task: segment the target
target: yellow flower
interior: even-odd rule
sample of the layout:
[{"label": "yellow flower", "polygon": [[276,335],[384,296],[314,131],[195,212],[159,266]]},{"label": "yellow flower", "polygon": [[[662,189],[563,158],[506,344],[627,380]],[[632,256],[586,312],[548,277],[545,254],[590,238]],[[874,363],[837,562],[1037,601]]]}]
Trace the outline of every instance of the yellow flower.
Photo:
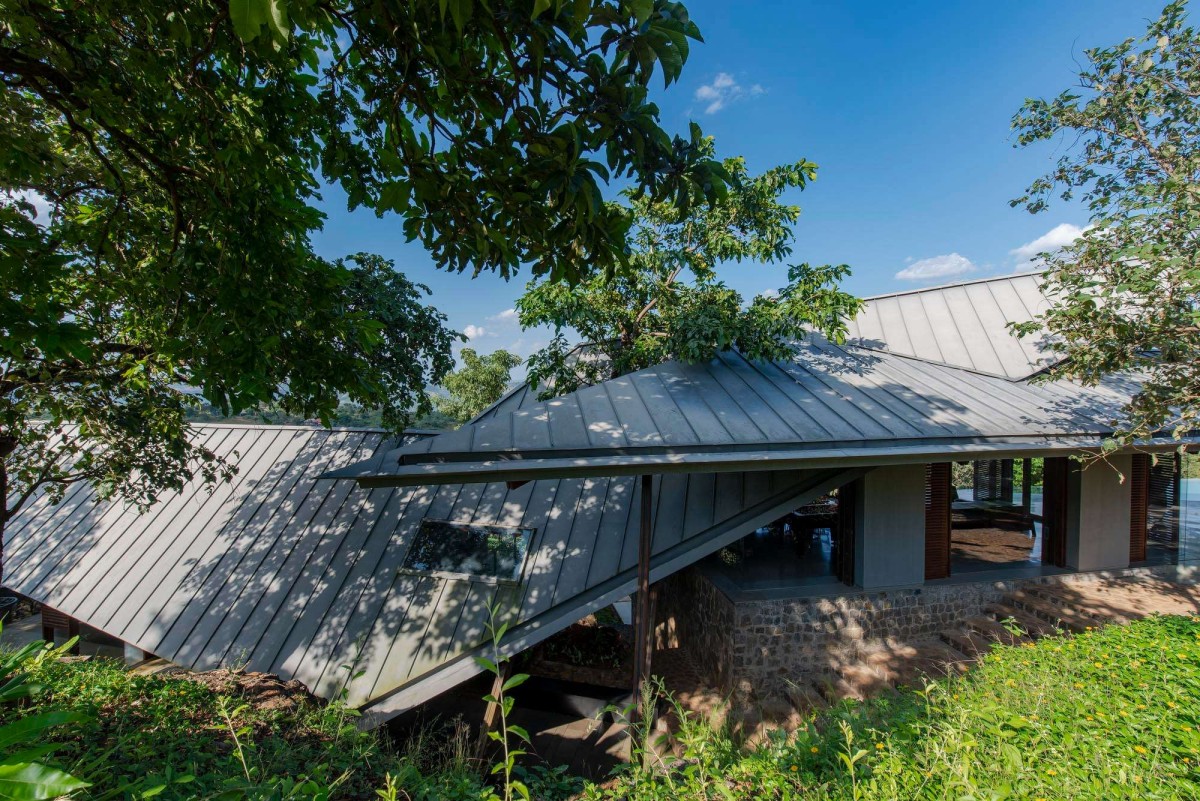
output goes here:
[{"label": "yellow flower", "polygon": [[1046,775],[1051,776],[1055,776],[1057,775],[1057,771],[1053,769],[1050,769],[1046,770]]},{"label": "yellow flower", "polygon": [[1133,750],[1140,754],[1145,754],[1149,751],[1144,747],[1140,745],[1136,745]]},{"label": "yellow flower", "polygon": [[884,748],[884,744],[882,743],[876,743],[875,745],[875,749],[878,750],[883,750]]},{"label": "yellow flower", "polygon": [[798,767],[796,765],[792,765],[791,764],[790,769],[793,773],[798,771]]},{"label": "yellow flower", "polygon": [[810,748],[811,752],[815,754],[819,752],[819,748],[815,746],[814,746]]},{"label": "yellow flower", "polygon": [[1187,732],[1191,732],[1193,728],[1189,725],[1184,725],[1183,724],[1182,729]]}]

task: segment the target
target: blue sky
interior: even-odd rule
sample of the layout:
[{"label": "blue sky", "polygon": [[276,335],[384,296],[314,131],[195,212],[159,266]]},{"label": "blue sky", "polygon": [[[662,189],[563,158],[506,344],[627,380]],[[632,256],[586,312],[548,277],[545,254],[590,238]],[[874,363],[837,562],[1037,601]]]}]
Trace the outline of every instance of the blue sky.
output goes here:
[{"label": "blue sky", "polygon": [[[1026,97],[1052,95],[1072,84],[1083,49],[1140,35],[1165,0],[1065,0],[984,2],[738,2],[692,0],[686,3],[706,40],[693,48],[681,81],[657,96],[667,130],[684,131],[690,118],[715,137],[721,155],[744,155],[754,171],[806,157],[820,166],[818,181],[790,199],[803,207],[792,262],[848,263],[854,271],[846,286],[853,293],[868,295],[965,278],[1012,272],[1027,259],[1021,247],[1065,239],[1087,220],[1082,208],[1059,204],[1036,217],[1007,204],[1055,158],[1055,146],[1014,150],[1009,120]],[[471,277],[437,271],[420,245],[404,243],[399,217],[378,219],[368,212],[346,213],[342,198],[329,191],[325,206],[330,218],[316,243],[330,258],[361,250],[383,253],[411,278],[430,285],[433,301],[456,329],[476,334],[471,345],[485,352],[503,347],[525,356],[549,338],[545,332],[521,332],[509,310],[528,276],[507,283],[494,276]],[[785,283],[786,266],[730,265],[721,278],[748,297]]]}]

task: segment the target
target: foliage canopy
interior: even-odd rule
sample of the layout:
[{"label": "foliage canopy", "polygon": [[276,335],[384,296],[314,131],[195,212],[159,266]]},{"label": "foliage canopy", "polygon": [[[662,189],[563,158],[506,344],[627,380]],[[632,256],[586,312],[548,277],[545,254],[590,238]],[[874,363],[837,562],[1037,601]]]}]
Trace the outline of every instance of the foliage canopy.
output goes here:
[{"label": "foliage canopy", "polygon": [[1068,376],[1091,384],[1112,373],[1134,371],[1144,379],[1113,446],[1167,429],[1179,434],[1193,427],[1200,411],[1200,129],[1200,38],[1186,22],[1186,2],[1170,3],[1142,36],[1111,47],[1087,49],[1078,87],[1050,99],[1029,99],[1013,121],[1020,147],[1061,137],[1067,148],[1052,171],[1034,181],[1025,195],[1012,202],[1034,212],[1043,211],[1056,194],[1065,200],[1082,199],[1091,214],[1091,225],[1080,239],[1060,252],[1045,254],[1047,289],[1056,302],[1041,320],[1017,328],[1028,334],[1044,326],[1053,347],[1066,357],[1047,377]]},{"label": "foliage canopy", "polygon": [[12,501],[0,513],[0,527],[40,485],[57,494],[69,482],[85,480],[144,505],[195,472],[210,480],[228,472],[186,436],[187,386],[225,415],[265,407],[327,422],[344,401],[381,411],[383,425],[396,430],[429,403],[424,389],[453,367],[443,316],[422,302],[427,291],[369,253],[331,261],[315,252],[310,236],[322,226],[321,192],[344,195],[350,207],[401,215],[405,236],[422,242],[440,268],[512,274],[522,265],[553,279],[577,279],[581,264],[612,272],[621,266],[629,219],[600,200],[604,182],[619,178],[657,201],[687,204],[721,196],[726,179],[694,128],[687,139],[667,135],[647,91],[654,74],[674,82],[699,32],[682,5],[664,0],[507,0],[420,0],[361,4],[340,0],[246,0],[156,3],[108,0],[72,7],[44,0],[0,0],[0,459],[0,493]]},{"label": "foliage canopy", "polygon": [[[774,295],[758,295],[747,305],[740,294],[719,281],[717,267],[728,262],[778,263],[790,255],[794,238],[792,228],[801,209],[779,200],[788,189],[802,188],[816,176],[816,165],[804,160],[752,175],[741,158],[725,159],[723,168],[733,181],[726,196],[714,204],[685,209],[631,193],[625,194],[634,223],[629,269],[608,282],[597,275],[572,288],[542,278],[531,281],[516,305],[522,326],[552,325],[557,333],[549,346],[530,357],[530,380],[548,393],[559,394],[674,358],[690,362],[707,361],[720,351],[736,347],[753,360],[790,357],[792,342],[810,328],[838,340],[845,335],[845,320],[857,312],[860,302],[836,287],[849,272],[847,266],[790,266],[788,284]],[[566,336],[568,328],[578,334],[586,345],[576,350]]]},{"label": "foliage canopy", "polygon": [[502,397],[511,382],[511,370],[523,363],[520,357],[501,349],[485,355],[479,355],[473,348],[463,348],[460,354],[461,367],[447,375],[441,383],[448,395],[434,395],[433,402],[436,410],[460,423],[470,420]]}]

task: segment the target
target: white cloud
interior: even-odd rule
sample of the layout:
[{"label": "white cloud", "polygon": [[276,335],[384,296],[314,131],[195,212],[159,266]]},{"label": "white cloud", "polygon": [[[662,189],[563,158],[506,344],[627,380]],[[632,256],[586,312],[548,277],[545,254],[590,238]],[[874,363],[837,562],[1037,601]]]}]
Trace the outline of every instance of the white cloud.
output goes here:
[{"label": "white cloud", "polygon": [[504,323],[514,323],[518,322],[518,314],[515,308],[509,308],[499,313],[486,318],[489,322]]},{"label": "white cloud", "polygon": [[895,278],[899,280],[912,281],[924,281],[962,276],[976,271],[976,266],[967,258],[957,253],[951,253],[914,261],[907,267],[896,273]]},{"label": "white cloud", "polygon": [[765,87],[757,83],[753,84],[747,88],[743,86],[729,73],[719,72],[710,83],[701,86],[696,89],[694,95],[695,99],[705,104],[704,113],[711,115],[716,113],[724,108],[731,102],[750,96],[756,96],[766,93]]},{"label": "white cloud", "polygon": [[464,327],[463,334],[470,340],[475,340],[487,336],[494,336],[486,328],[471,324]]},{"label": "white cloud", "polygon": [[1070,224],[1064,223],[1056,226],[1046,233],[1039,237],[1010,251],[1010,254],[1018,259],[1017,271],[1023,271],[1029,269],[1036,269],[1040,267],[1040,260],[1036,258],[1040,253],[1052,253],[1070,245],[1088,229]]},{"label": "white cloud", "polygon": [[759,293],[759,296],[766,298],[775,298],[779,296],[779,293],[777,289],[769,288]]}]

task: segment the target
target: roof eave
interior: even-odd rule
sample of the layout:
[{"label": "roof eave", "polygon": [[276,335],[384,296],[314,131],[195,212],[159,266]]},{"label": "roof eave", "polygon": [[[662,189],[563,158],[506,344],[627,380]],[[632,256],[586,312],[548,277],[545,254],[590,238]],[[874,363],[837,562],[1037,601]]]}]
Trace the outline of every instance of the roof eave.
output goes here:
[{"label": "roof eave", "polygon": [[[567,458],[522,458],[518,452],[473,461],[434,461],[383,468],[377,462],[352,466],[322,475],[325,479],[354,479],[363,487],[396,487],[566,478],[607,477],[654,474],[707,472],[711,473],[866,466],[964,460],[972,458],[1019,458],[1101,452],[1104,434],[925,440],[900,443],[866,443],[858,447],[844,444],[830,447],[719,452],[658,453],[580,456]],[[1144,441],[1116,452],[1169,451],[1189,442],[1165,437]]]}]

